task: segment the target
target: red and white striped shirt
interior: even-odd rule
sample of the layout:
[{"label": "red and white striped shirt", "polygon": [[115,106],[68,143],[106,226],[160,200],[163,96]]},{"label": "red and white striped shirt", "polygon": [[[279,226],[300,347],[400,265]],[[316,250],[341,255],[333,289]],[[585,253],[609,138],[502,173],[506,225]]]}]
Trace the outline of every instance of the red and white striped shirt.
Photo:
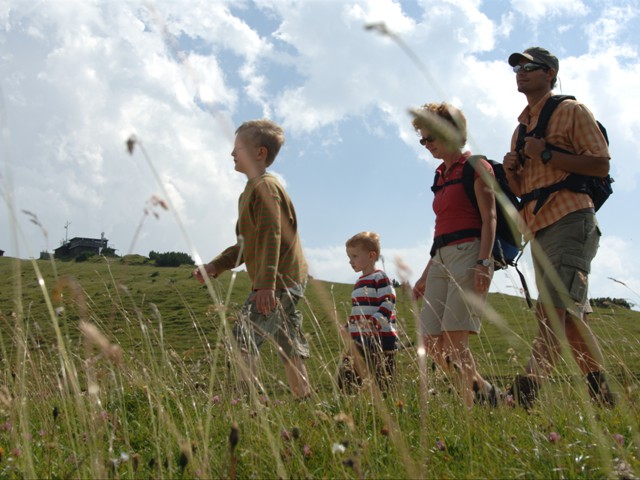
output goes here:
[{"label": "red and white striped shirt", "polygon": [[381,270],[377,270],[370,274],[360,277],[354,287],[352,294],[352,308],[349,318],[348,327],[351,337],[357,341],[364,337],[376,336],[380,338],[383,350],[396,350],[397,337],[396,322],[396,296],[394,287],[385,272]]}]

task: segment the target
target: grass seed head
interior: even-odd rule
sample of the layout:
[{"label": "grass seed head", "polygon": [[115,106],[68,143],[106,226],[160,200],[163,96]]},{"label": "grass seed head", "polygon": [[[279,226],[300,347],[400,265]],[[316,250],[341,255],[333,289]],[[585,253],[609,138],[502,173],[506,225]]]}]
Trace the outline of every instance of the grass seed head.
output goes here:
[{"label": "grass seed head", "polygon": [[239,441],[239,428],[237,424],[233,422],[231,429],[229,437],[229,443],[230,449],[233,453]]}]

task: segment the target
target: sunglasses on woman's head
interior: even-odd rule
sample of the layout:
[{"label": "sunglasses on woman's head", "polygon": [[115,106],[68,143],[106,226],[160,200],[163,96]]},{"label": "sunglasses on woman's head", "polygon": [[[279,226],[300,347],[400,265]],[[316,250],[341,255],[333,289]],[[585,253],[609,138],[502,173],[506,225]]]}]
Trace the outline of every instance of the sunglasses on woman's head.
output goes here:
[{"label": "sunglasses on woman's head", "polygon": [[426,137],[421,137],[419,141],[422,146],[426,145],[426,143],[431,143],[435,141],[435,137],[431,135],[430,135]]},{"label": "sunglasses on woman's head", "polygon": [[531,72],[539,69],[543,69],[546,71],[550,68],[545,65],[531,62],[532,63],[528,63],[521,65],[517,65],[513,66],[513,72],[517,73],[522,70],[526,72]]}]

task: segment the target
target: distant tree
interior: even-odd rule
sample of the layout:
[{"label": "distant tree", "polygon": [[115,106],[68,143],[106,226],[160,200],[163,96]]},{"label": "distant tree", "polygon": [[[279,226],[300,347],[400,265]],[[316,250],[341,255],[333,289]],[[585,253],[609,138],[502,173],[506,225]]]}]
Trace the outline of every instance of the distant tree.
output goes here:
[{"label": "distant tree", "polygon": [[156,266],[169,267],[176,267],[185,264],[194,266],[195,262],[188,254],[180,252],[171,252],[159,253],[152,250],[149,254],[149,259],[155,262]]},{"label": "distant tree", "polygon": [[618,298],[602,297],[597,298],[593,298],[589,300],[592,306],[603,308],[610,308],[613,306],[618,306],[627,309],[631,309],[632,305],[626,299]]}]

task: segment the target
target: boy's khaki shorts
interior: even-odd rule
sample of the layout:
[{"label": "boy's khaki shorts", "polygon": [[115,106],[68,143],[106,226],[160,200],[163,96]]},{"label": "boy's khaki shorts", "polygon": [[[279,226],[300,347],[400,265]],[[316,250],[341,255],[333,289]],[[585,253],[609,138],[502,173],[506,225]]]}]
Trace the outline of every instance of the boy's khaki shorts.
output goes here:
[{"label": "boy's khaki shorts", "polygon": [[432,259],[427,278],[421,316],[421,335],[440,335],[446,331],[466,331],[479,333],[481,324],[482,306],[486,298],[486,294],[481,296],[475,292],[475,268],[481,242],[477,239],[472,241],[454,245],[449,245],[439,248]]},{"label": "boy's khaki shorts", "polygon": [[282,289],[275,290],[276,306],[269,314],[265,315],[257,312],[253,292],[247,299],[234,326],[233,331],[238,344],[242,351],[256,354],[265,340],[271,338],[279,348],[279,353],[289,358],[297,357],[304,358],[309,358],[309,347],[302,331],[302,315],[296,307],[304,288],[295,289],[296,295],[292,290]]},{"label": "boy's khaki shorts", "polygon": [[[588,305],[587,297],[588,291],[588,274],[590,273],[591,263],[597,252],[601,235],[594,212],[577,211],[567,215],[555,223],[537,232],[532,242],[533,261],[539,295],[538,301],[544,304],[566,309],[574,316],[581,317]],[[545,255],[553,269],[544,268],[548,265],[544,260]]]}]

